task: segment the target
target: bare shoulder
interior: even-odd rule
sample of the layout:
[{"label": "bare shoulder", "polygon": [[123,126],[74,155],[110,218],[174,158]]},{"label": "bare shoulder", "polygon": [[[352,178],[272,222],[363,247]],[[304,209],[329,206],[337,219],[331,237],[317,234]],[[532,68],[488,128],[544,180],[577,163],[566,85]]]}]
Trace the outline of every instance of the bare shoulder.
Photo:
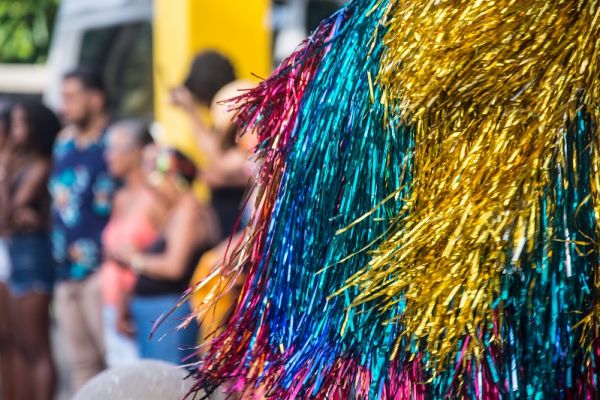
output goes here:
[{"label": "bare shoulder", "polygon": [[70,125],[67,125],[61,130],[57,136],[57,140],[64,141],[73,140],[76,136],[77,132],[75,127]]},{"label": "bare shoulder", "polygon": [[178,209],[178,217],[186,224],[202,225],[204,226],[216,224],[216,217],[211,206],[201,201],[194,195],[189,195],[182,199]]},{"label": "bare shoulder", "polygon": [[125,203],[131,198],[130,191],[127,187],[123,187],[119,189],[115,192],[114,199],[115,204],[121,203]]},{"label": "bare shoulder", "polygon": [[116,191],[113,202],[113,216],[119,214],[126,206],[131,199],[130,191],[125,187],[123,187]]},{"label": "bare shoulder", "polygon": [[202,204],[198,200],[193,194],[188,194],[181,199],[178,208],[179,214],[183,217],[196,219],[200,217],[202,212]]}]

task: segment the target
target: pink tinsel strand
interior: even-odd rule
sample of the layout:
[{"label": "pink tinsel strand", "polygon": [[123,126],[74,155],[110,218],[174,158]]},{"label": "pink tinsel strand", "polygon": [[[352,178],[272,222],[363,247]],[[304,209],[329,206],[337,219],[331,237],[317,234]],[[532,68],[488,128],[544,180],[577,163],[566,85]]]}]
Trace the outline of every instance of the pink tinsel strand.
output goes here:
[{"label": "pink tinsel strand", "polygon": [[[255,88],[236,98],[237,122],[245,130],[254,130],[258,136],[257,158],[261,165],[258,177],[258,189],[255,208],[245,241],[241,246],[246,246],[248,255],[243,259],[234,260],[223,269],[224,274],[235,274],[243,270],[246,276],[238,303],[231,318],[220,335],[213,339],[199,367],[196,389],[216,387],[226,383],[231,385],[230,391],[235,392],[247,387],[245,382],[260,380],[266,388],[277,374],[278,367],[271,368],[263,375],[265,364],[283,358],[279,351],[268,344],[268,328],[254,312],[259,304],[265,283],[259,269],[261,261],[269,260],[269,245],[266,240],[266,232],[272,213],[285,164],[285,156],[292,140],[292,135],[304,92],[316,73],[326,49],[326,45],[334,33],[335,27],[333,22],[321,26],[297,51],[284,61],[274,74]],[[251,335],[256,329],[260,330],[255,338],[254,343],[250,343]],[[245,393],[245,398],[257,397],[261,394]],[[243,361],[252,360],[251,364]],[[255,388],[259,393],[262,388]]]}]

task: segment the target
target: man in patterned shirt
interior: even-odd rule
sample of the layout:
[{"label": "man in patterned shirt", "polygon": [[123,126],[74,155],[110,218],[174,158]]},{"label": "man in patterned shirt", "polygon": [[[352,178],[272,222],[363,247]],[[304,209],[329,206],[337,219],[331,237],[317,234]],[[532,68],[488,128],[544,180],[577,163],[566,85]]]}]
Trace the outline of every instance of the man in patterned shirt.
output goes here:
[{"label": "man in patterned shirt", "polygon": [[109,119],[106,109],[107,98],[101,78],[94,71],[80,68],[65,75],[62,86],[63,104],[62,112],[68,125],[61,133],[54,148],[54,165],[49,184],[53,201],[52,214],[52,232],[53,252],[58,266],[56,296],[56,311],[59,324],[66,341],[66,347],[71,364],[74,389],[78,389],[105,367],[102,328],[101,303],[98,268],[102,260],[101,234],[109,217],[115,184],[108,173],[104,157],[104,135]]}]

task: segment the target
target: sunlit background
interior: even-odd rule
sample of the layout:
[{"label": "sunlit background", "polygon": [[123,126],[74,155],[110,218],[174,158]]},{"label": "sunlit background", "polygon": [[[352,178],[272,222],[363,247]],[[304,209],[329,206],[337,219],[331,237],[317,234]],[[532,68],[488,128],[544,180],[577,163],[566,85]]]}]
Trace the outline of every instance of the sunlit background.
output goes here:
[{"label": "sunlit background", "polygon": [[[337,10],[344,1],[339,0],[30,0],[0,0],[0,102],[32,98],[41,100],[59,114],[61,109],[60,90],[61,77],[67,71],[79,65],[92,65],[101,71],[107,87],[113,118],[142,117],[152,121],[162,140],[189,153],[196,153],[188,120],[168,103],[169,90],[181,83],[195,54],[203,49],[216,49],[232,59],[239,77],[257,81],[269,75],[281,60],[291,53],[324,18]],[[55,333],[53,341],[59,369],[66,369],[60,336]],[[69,373],[61,373],[60,399],[71,398],[65,380]]]}]

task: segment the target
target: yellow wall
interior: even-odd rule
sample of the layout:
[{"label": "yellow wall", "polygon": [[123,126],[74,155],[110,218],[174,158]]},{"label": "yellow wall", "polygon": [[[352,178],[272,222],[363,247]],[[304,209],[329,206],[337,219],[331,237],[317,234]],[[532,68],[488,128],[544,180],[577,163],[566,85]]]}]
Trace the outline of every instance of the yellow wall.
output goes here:
[{"label": "yellow wall", "polygon": [[268,77],[270,70],[271,36],[268,24],[270,8],[270,0],[155,0],[154,19],[155,114],[157,121],[164,127],[166,140],[170,145],[174,145],[193,155],[199,156],[194,150],[195,146],[189,122],[180,111],[172,108],[168,103],[168,89],[181,83],[187,72],[194,55],[204,49],[214,49],[222,52],[232,58],[239,78],[251,78],[253,73],[261,77]]}]

